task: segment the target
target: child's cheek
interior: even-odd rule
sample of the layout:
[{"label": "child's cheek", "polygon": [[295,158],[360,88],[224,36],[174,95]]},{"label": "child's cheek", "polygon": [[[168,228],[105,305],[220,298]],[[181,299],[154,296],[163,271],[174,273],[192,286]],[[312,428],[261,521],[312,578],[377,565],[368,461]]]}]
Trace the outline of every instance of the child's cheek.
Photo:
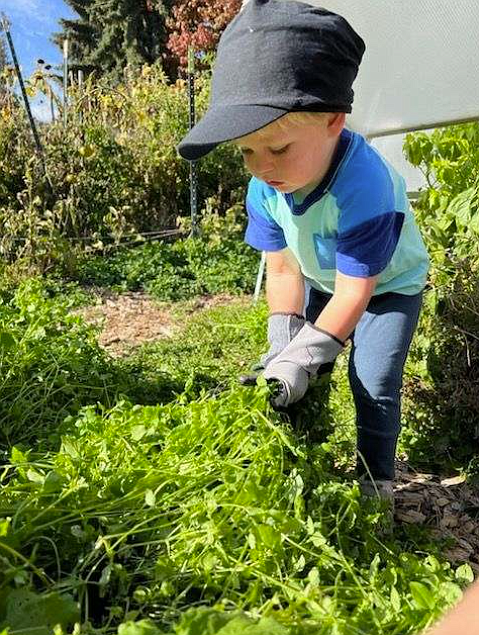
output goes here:
[{"label": "child's cheek", "polygon": [[252,172],[248,161],[246,157],[244,156],[242,156],[243,160],[243,162],[248,171]]}]

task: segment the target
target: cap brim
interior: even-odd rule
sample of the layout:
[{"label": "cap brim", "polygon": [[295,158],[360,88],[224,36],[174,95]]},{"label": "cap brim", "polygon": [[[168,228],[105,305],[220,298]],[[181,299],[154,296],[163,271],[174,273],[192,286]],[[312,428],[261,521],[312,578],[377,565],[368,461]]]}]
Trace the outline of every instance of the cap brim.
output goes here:
[{"label": "cap brim", "polygon": [[287,110],[268,106],[254,105],[228,105],[209,109],[205,115],[190,131],[179,144],[177,149],[180,155],[187,160],[196,160],[207,154],[221,143],[242,137],[258,130],[287,114]]}]

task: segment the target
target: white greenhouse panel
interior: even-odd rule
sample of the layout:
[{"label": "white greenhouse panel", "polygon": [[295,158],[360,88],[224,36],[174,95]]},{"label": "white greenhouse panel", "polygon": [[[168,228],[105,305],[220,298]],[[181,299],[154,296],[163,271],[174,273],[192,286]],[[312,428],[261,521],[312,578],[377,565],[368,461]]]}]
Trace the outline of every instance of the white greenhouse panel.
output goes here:
[{"label": "white greenhouse panel", "polygon": [[367,47],[355,86],[356,100],[348,125],[367,136],[375,136],[403,130],[430,128],[449,122],[479,118],[479,0],[342,0],[309,0],[309,4],[321,6],[342,15],[364,39]]},{"label": "white greenhouse panel", "polygon": [[[427,181],[419,168],[417,168],[407,161],[403,153],[403,146],[405,138],[405,134],[396,134],[389,136],[373,138],[370,142],[405,179],[408,193],[414,197],[420,190],[428,187]],[[430,130],[425,132],[432,132]]]}]

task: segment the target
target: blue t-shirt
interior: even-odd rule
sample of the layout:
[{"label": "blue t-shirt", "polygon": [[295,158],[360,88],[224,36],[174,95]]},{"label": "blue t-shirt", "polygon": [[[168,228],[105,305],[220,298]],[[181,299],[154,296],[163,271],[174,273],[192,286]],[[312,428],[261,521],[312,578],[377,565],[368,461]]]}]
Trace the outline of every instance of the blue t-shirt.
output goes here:
[{"label": "blue t-shirt", "polygon": [[429,266],[429,258],[410,206],[403,177],[359,134],[344,129],[330,169],[320,184],[299,203],[292,194],[283,194],[256,178],[251,178],[246,201],[248,224],[244,240],[258,250],[277,251],[288,247],[295,255],[306,279],[313,287],[327,293],[334,293],[336,271],[355,277],[379,276],[374,295],[392,291],[408,295],[419,293],[424,287]]}]

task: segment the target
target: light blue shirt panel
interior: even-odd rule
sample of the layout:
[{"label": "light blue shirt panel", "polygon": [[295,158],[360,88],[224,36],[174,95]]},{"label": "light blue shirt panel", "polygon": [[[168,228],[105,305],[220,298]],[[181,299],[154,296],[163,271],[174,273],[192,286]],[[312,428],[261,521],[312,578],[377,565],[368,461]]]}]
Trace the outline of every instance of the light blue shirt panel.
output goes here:
[{"label": "light blue shirt panel", "polygon": [[297,258],[303,274],[310,284],[316,288],[326,290],[334,287],[336,271],[336,253],[338,220],[340,212],[333,197],[325,195],[320,202],[311,206],[301,215],[293,215],[284,197],[280,196],[276,197],[274,201],[270,201],[270,214],[277,224],[281,226],[288,246]]}]

